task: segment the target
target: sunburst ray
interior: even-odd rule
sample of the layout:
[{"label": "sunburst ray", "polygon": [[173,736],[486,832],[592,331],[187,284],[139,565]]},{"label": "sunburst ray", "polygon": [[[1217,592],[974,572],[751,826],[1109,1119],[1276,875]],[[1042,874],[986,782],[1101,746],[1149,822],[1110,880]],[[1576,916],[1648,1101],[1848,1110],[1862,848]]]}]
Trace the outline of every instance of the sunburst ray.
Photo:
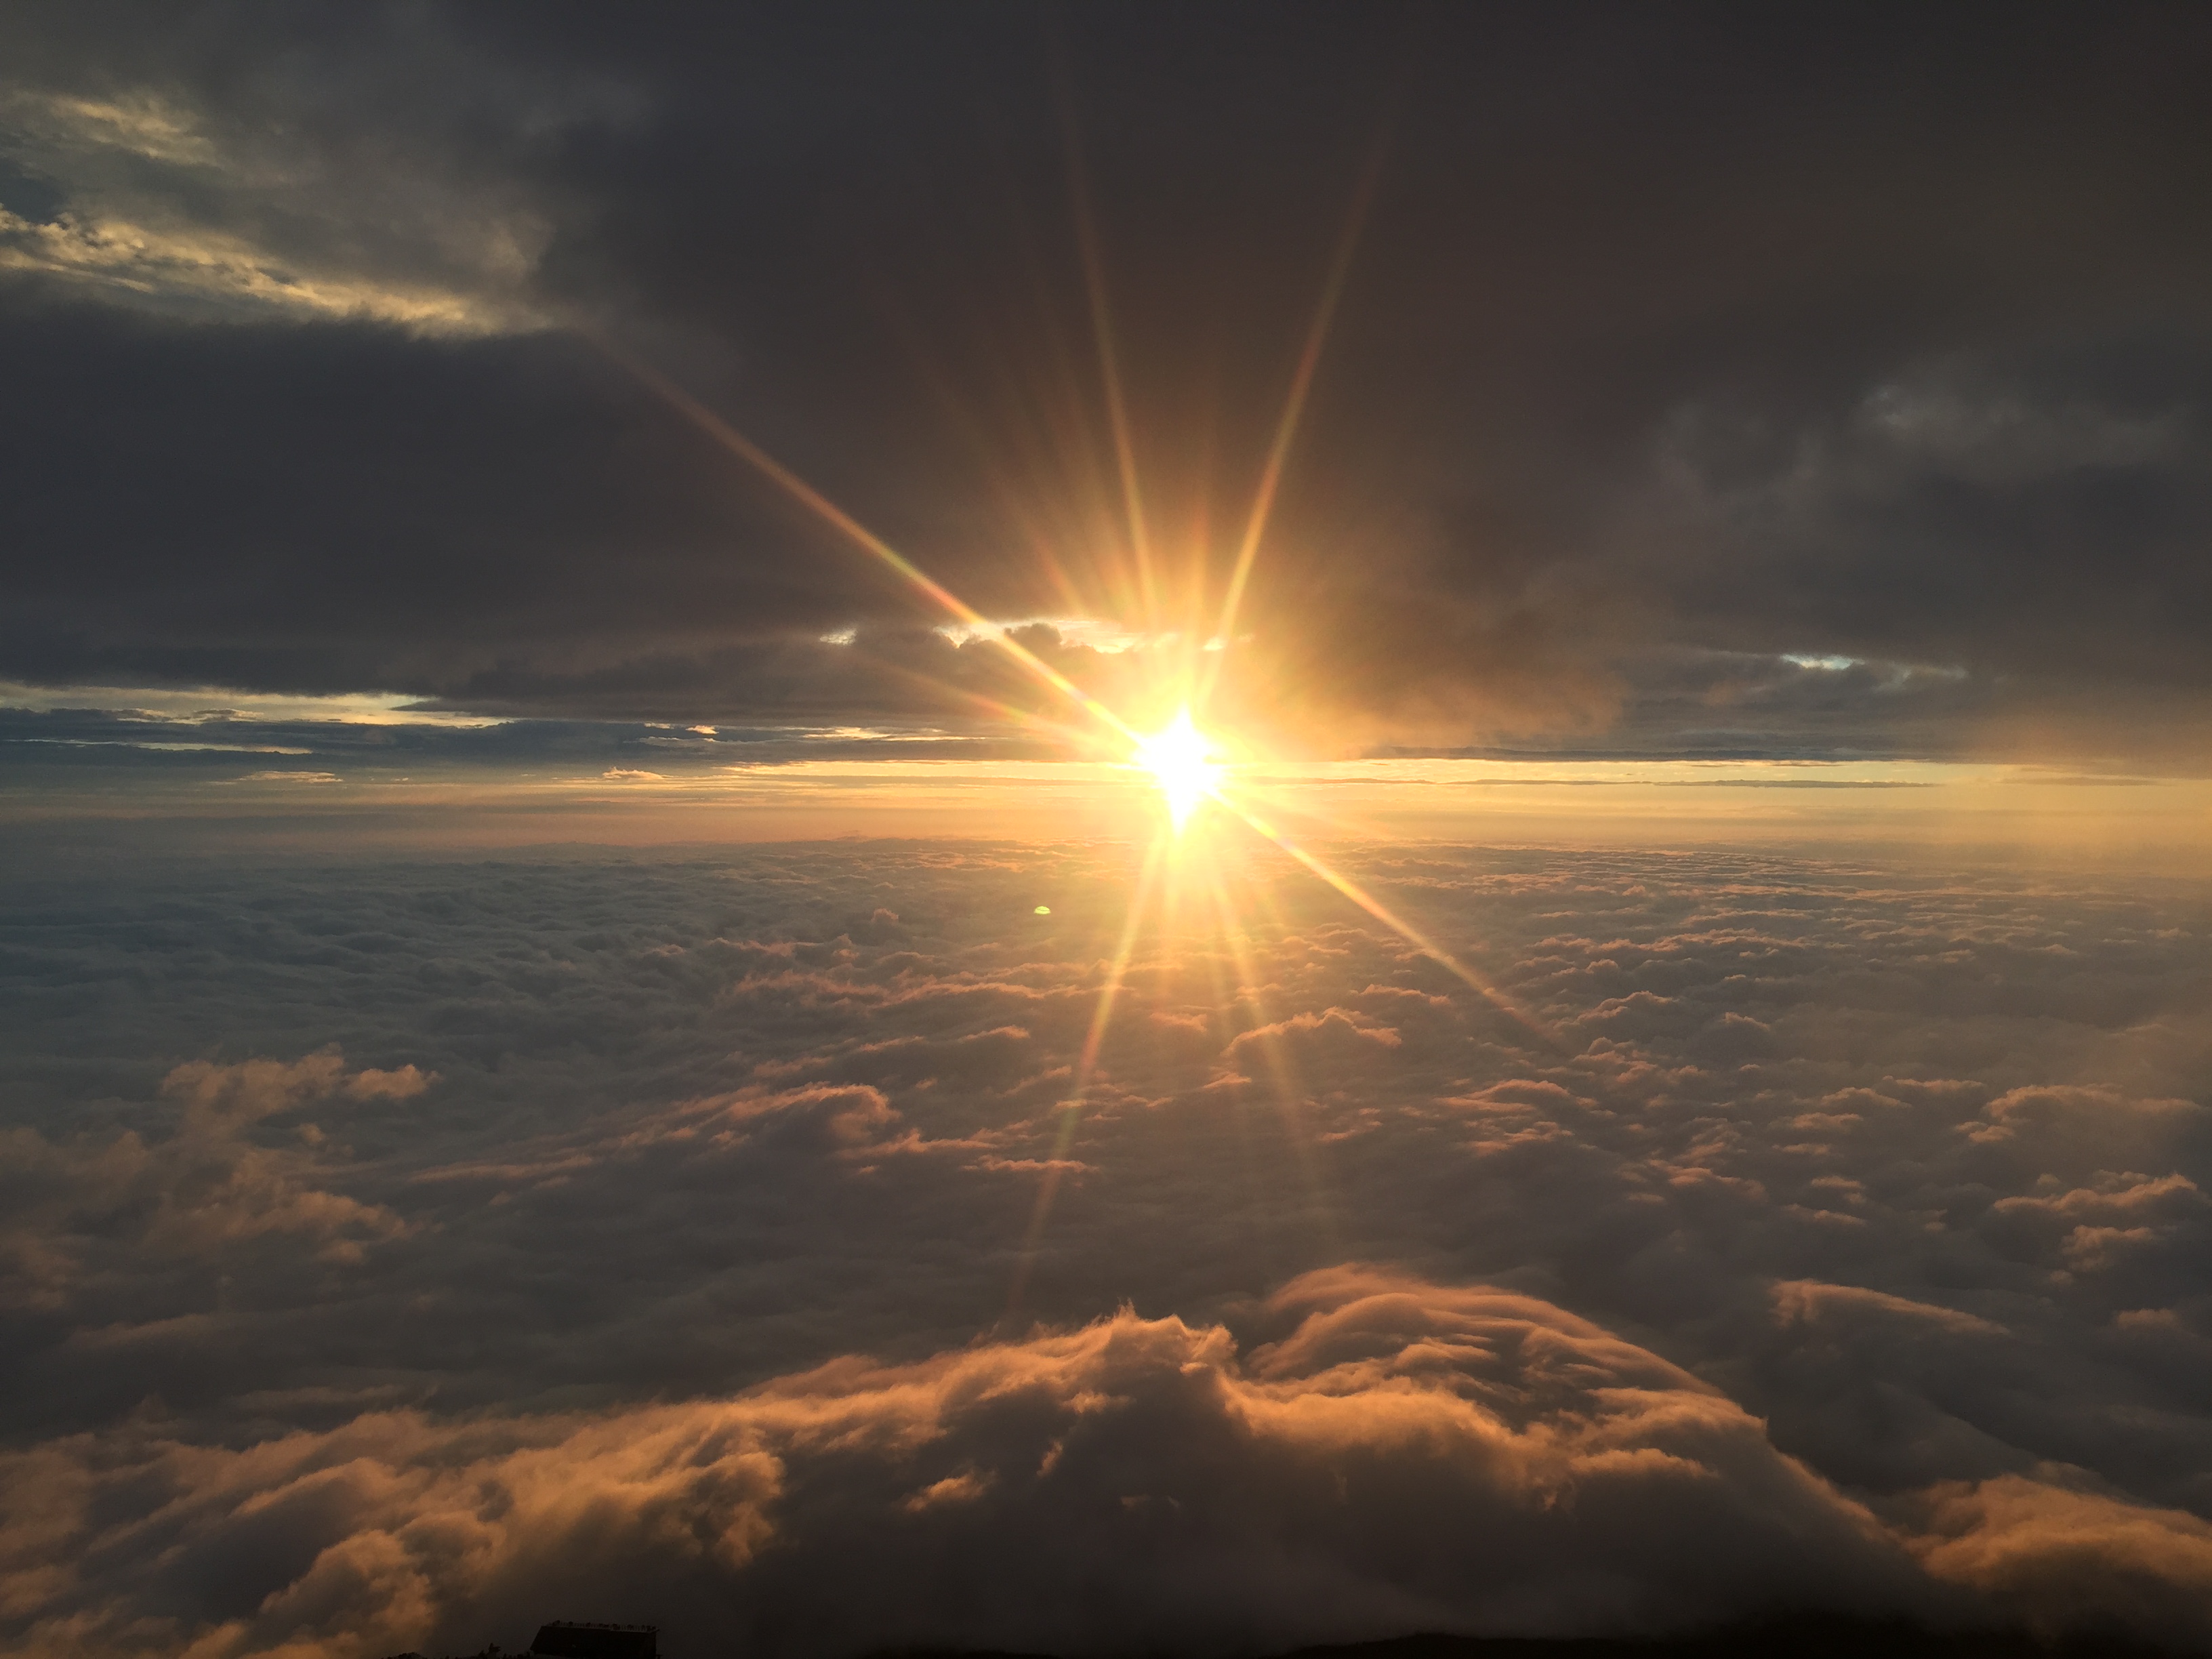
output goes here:
[{"label": "sunburst ray", "polygon": [[[1271,1014],[1250,951],[1240,896],[1275,909],[1273,887],[1253,890],[1249,872],[1226,872],[1217,839],[1184,833],[1208,802],[1224,809],[1223,826],[1240,825],[1453,975],[1533,1042],[1556,1049],[1558,1041],[1542,1023],[1417,926],[1274,821],[1263,790],[1243,788],[1196,724],[1227,665],[1318,369],[1380,178],[1388,131],[1377,137],[1358,180],[1270,439],[1208,637],[1207,491],[1197,495],[1184,594],[1190,621],[1164,636],[1160,579],[1100,243],[1070,94],[1062,87],[1068,187],[1122,526],[1097,538],[1088,573],[1121,617],[1139,616],[1149,649],[1181,665],[1173,682],[1153,688],[1176,713],[1151,732],[1017,639],[664,374],[589,328],[586,336],[690,423],[898,578],[948,618],[999,652],[1076,717],[1073,724],[978,687],[950,685],[900,664],[880,665],[1006,725],[1060,739],[1073,753],[1099,754],[1152,776],[1167,817],[1145,854],[1074,1064],[1069,1097],[1060,1104],[1003,1319],[1017,1317],[1038,1259],[1078,1130],[1098,1082],[1102,1054],[1148,921],[1156,915],[1162,963],[1170,963],[1182,927],[1184,874],[1204,892],[1252,1030],[1266,1031]],[[1304,1093],[1281,1044],[1264,1038],[1257,1044],[1315,1213],[1333,1225],[1333,1213],[1304,1124]],[[1007,470],[992,465],[988,477],[1052,586],[1070,604],[1082,603],[1088,583],[1054,544],[1046,514],[1029,510]],[[1097,433],[1071,383],[1070,407],[1047,422],[1052,434],[1096,459],[1085,432]],[[1079,502],[1071,526],[1098,523],[1105,493],[1100,471],[1076,467],[1101,492]],[[982,430],[947,384],[940,387],[972,441]],[[1217,1002],[1225,995],[1217,957],[1208,957]],[[1127,562],[1108,556],[1117,541]],[[1178,859],[1188,866],[1163,880]]]}]

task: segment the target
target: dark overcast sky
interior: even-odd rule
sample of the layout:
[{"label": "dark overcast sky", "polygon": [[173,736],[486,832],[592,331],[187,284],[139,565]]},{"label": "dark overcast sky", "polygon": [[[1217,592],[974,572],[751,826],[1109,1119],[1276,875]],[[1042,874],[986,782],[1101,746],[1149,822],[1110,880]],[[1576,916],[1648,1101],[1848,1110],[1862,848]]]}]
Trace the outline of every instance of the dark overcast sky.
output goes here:
[{"label": "dark overcast sky", "polygon": [[2212,696],[2207,388],[2212,388],[2212,15],[2197,7],[128,7],[18,5],[0,16],[0,677],[42,684],[399,691],[489,712],[682,720],[943,716],[951,647],[904,635],[939,617],[703,441],[578,332],[583,323],[708,401],[996,617],[1068,614],[1039,548],[1081,574],[1112,567],[1115,494],[1072,210],[1063,114],[1079,130],[1146,489],[1165,556],[1222,571],[1364,161],[1383,143],[1378,180],[1249,610],[1249,672],[1350,717],[1362,738],[1692,747],[1717,732],[1910,753],[2192,750]]}]

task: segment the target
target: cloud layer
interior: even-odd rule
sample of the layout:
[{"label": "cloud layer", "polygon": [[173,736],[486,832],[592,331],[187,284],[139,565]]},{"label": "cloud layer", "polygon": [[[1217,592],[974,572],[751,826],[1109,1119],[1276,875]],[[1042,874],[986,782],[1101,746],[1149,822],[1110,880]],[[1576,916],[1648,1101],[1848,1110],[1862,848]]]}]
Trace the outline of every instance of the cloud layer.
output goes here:
[{"label": "cloud layer", "polygon": [[2212,1119],[2203,1103],[2212,930],[2200,886],[2076,884],[1775,857],[1353,848],[1353,872],[1499,986],[1513,1018],[1291,868],[1244,860],[1226,934],[1192,867],[1172,919],[1146,928],[1082,1109],[1066,1108],[1137,862],[1124,848],[902,845],[638,860],[175,871],[15,890],[6,917],[7,1616],[17,1640],[51,1652],[470,1648],[554,1617],[659,1617],[685,1652],[730,1638],[797,1655],[925,1641],[1071,1650],[1272,1645],[1424,1630],[1650,1631],[1808,1607],[2212,1639],[2212,1432],[2202,1408]]}]

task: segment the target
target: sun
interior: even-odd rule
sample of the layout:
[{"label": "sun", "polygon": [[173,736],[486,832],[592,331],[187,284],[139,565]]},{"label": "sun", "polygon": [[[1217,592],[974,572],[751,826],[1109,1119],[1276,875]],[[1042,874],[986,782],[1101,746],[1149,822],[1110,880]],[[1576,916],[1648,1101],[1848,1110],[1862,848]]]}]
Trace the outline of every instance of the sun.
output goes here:
[{"label": "sun", "polygon": [[1212,760],[1212,747],[1206,736],[1195,727],[1187,706],[1164,729],[1139,739],[1134,760],[1150,771],[1165,799],[1175,830],[1180,830],[1200,802],[1216,793],[1222,769]]},{"label": "sun", "polygon": [[[1216,989],[1265,1018],[1261,990],[1249,977],[1244,948],[1243,860],[1229,854],[1237,845],[1268,845],[1448,971],[1548,1049],[1566,1052],[1552,1032],[1408,921],[1269,819],[1275,812],[1247,759],[1255,750],[1241,736],[1221,748],[1194,723],[1191,705],[1209,708],[1231,650],[1253,636],[1239,619],[1375,180],[1371,165],[1348,218],[1255,489],[1225,586],[1216,587],[1213,550],[1194,540],[1186,568],[1152,537],[1134,460],[1142,448],[1127,422],[1099,271],[1090,272],[1089,297],[1127,523],[1123,532],[1100,526],[1097,596],[1122,601],[1103,608],[1085,598],[1085,559],[1065,565],[1053,548],[1038,549],[1069,602],[1067,615],[1107,620],[1133,640],[1181,642],[1181,665],[1133,654],[1134,672],[1176,677],[1112,680],[1137,692],[1146,714],[1181,703],[1172,721],[1147,735],[1067,672],[1079,660],[1057,649],[1032,650],[1030,630],[980,611],[668,377],[593,331],[585,336],[696,428],[915,591],[964,641],[988,642],[1042,698],[1035,708],[947,685],[1017,726],[1058,738],[1071,756],[1149,773],[1168,811],[1145,854],[1060,1112],[1056,1152],[1046,1164],[1006,1314],[1016,1313],[1063,1174],[1071,1145],[1100,1071],[1102,1048],[1149,915],[1164,916],[1163,951],[1182,893],[1209,900],[1218,927],[1203,956],[1218,969],[1224,960],[1237,970],[1233,993],[1217,971]],[[1218,806],[1200,836],[1185,836],[1191,818],[1209,801]],[[1188,592],[1187,613],[1160,602],[1180,589]],[[1054,907],[1038,903],[1033,915],[1048,918]],[[1272,905],[1264,878],[1257,890]]]}]

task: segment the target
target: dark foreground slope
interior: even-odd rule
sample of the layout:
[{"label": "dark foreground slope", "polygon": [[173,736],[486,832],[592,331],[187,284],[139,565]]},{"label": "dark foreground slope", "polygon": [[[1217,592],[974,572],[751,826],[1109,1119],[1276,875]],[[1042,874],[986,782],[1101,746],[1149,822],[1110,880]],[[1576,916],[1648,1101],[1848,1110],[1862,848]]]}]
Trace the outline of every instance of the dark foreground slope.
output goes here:
[{"label": "dark foreground slope", "polygon": [[[2021,1631],[1935,1631],[1904,1623],[1811,1618],[1739,1626],[1668,1638],[1485,1638],[1434,1634],[1298,1650],[1279,1659],[2156,1659],[2179,1652],[2115,1633],[2081,1633],[2049,1642]],[[1044,1656],[964,1654],[912,1650],[875,1659],[1047,1659]]]},{"label": "dark foreground slope", "polygon": [[2021,1631],[1934,1631],[1905,1623],[1836,1620],[1799,1620],[1724,1629],[1665,1639],[1580,1638],[1577,1639],[1479,1638],[1433,1635],[1302,1650],[1285,1659],[2145,1659],[2170,1651],[2118,1634],[2076,1635],[2058,1642],[2045,1642]]}]

